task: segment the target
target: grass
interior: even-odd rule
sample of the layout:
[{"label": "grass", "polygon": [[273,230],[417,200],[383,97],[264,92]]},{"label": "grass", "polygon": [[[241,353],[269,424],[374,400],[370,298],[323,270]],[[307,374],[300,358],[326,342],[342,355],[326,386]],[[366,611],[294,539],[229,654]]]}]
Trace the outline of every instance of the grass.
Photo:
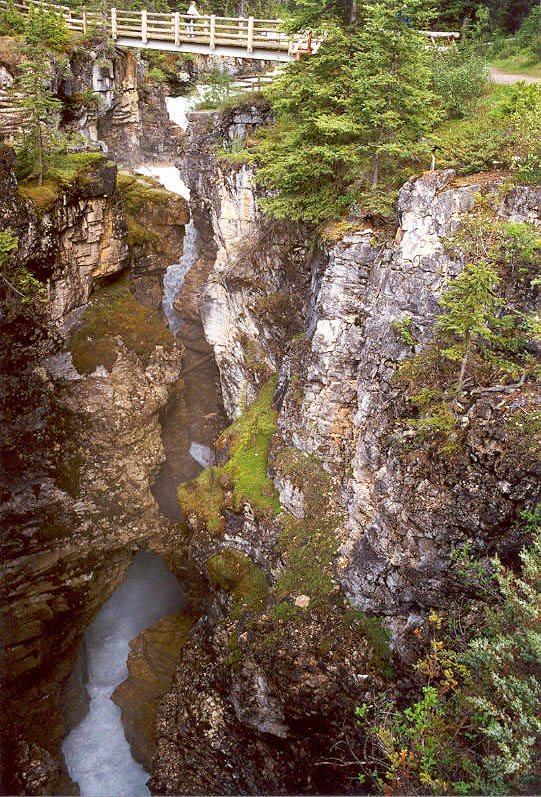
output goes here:
[{"label": "grass", "polygon": [[116,336],[121,337],[126,347],[137,354],[146,362],[156,345],[170,346],[175,342],[171,332],[163,326],[158,316],[150,309],[139,304],[130,291],[127,277],[122,277],[113,284],[96,291],[93,295],[81,325],[73,334],[70,343],[74,366],[80,373],[87,374],[94,372],[100,364],[111,370],[117,356]]},{"label": "grass", "polygon": [[491,65],[497,69],[506,72],[514,74],[524,74],[531,77],[541,78],[541,63],[534,58],[531,53],[525,52],[513,55],[503,59],[492,60]]},{"label": "grass", "polygon": [[250,503],[255,513],[260,516],[277,514],[281,511],[277,493],[267,474],[268,453],[271,439],[275,429],[277,413],[271,406],[276,378],[271,378],[261,389],[255,402],[247,408],[246,412],[221,435],[217,442],[217,448],[228,448],[229,460],[224,466],[206,469],[194,480],[181,485],[178,490],[178,499],[181,507],[186,514],[204,525],[211,535],[218,536],[225,531],[225,521],[221,511],[226,508],[239,513],[246,502]]}]

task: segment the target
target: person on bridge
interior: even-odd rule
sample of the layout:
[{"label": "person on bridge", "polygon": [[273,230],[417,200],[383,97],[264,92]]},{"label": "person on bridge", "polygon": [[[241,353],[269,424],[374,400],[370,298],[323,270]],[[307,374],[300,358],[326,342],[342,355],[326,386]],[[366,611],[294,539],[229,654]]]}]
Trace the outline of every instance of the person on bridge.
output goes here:
[{"label": "person on bridge", "polygon": [[195,0],[192,0],[187,11],[185,16],[189,19],[186,23],[186,29],[189,36],[192,37],[194,36],[194,19],[202,17],[196,6]]}]

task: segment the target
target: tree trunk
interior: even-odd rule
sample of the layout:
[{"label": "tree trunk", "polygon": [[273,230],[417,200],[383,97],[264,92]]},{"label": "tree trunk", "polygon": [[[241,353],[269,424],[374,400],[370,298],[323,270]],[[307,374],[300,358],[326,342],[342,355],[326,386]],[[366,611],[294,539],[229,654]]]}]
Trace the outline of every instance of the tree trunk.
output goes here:
[{"label": "tree trunk", "polygon": [[471,344],[471,339],[470,335],[468,335],[465,349],[462,361],[459,375],[458,386],[458,391],[461,392],[463,387],[464,378],[467,364],[468,362]]},{"label": "tree trunk", "polygon": [[350,13],[350,24],[352,24],[356,22],[358,15],[358,10],[359,0],[351,0]]},{"label": "tree trunk", "polygon": [[379,153],[375,155],[374,160],[372,176],[371,184],[372,188],[376,188],[378,184],[379,174]]},{"label": "tree trunk", "polygon": [[42,186],[43,182],[43,143],[42,136],[41,123],[38,123],[38,134],[37,138],[38,150],[39,176],[39,186]]}]

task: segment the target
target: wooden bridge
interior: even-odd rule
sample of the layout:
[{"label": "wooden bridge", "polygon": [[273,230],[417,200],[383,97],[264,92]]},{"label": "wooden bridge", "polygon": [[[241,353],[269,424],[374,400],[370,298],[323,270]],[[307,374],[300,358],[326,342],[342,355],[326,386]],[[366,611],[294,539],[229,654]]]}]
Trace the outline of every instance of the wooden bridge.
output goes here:
[{"label": "wooden bridge", "polygon": [[[112,7],[106,19],[107,31],[113,40],[120,46],[182,52],[189,53],[286,62],[317,51],[321,43],[321,38],[312,37],[311,33],[290,36],[283,32],[281,20],[262,19],[253,17],[221,17],[214,15],[195,18],[176,12],[165,13],[122,10]],[[0,0],[0,8],[9,6],[26,15],[31,5],[60,13],[69,29],[82,34],[88,33],[94,27],[102,29],[104,22],[102,12],[86,10],[75,11],[65,6],[28,0]],[[460,33],[422,31],[434,45],[447,46],[450,41],[459,37]]]}]

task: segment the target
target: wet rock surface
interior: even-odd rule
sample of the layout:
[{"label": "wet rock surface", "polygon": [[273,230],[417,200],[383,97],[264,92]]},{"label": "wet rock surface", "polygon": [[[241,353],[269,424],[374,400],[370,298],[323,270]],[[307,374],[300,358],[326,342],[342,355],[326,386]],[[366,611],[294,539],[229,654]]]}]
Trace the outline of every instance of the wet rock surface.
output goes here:
[{"label": "wet rock surface", "polygon": [[[4,743],[7,758],[7,793],[63,793],[57,774],[63,771],[58,747],[76,716],[63,715],[61,704],[82,632],[122,578],[135,550],[151,543],[164,522],[150,488],[164,456],[159,416],[180,373],[182,351],[172,340],[132,351],[120,336],[107,342],[111,362],[90,372],[76,370],[69,347],[70,336],[84,324],[100,283],[115,279],[127,266],[126,224],[121,200],[115,188],[115,171],[97,171],[79,195],[74,188],[44,215],[18,196],[8,150],[2,161],[3,224],[21,233],[17,261],[44,281],[48,302],[23,303],[7,283],[2,285],[3,401],[4,440],[2,526],[9,532],[3,540],[3,629],[5,680],[3,691],[8,731]],[[150,321],[144,316],[143,333]],[[179,544],[173,533],[171,543]]]}]

